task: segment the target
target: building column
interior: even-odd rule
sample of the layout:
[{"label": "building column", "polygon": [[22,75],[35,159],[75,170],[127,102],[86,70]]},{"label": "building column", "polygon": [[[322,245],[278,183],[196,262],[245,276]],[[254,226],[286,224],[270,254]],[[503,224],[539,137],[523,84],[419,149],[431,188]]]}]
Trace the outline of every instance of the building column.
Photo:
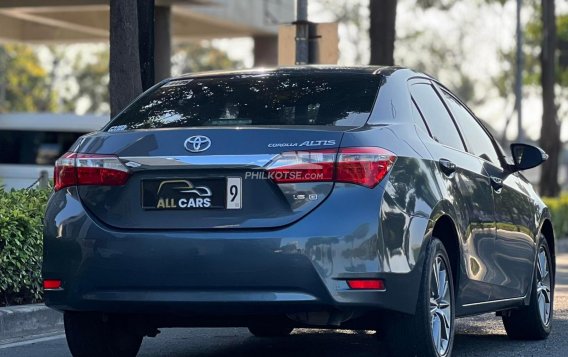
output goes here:
[{"label": "building column", "polygon": [[278,63],[278,35],[258,35],[253,37],[254,43],[254,48],[253,52],[254,58],[254,67],[263,67],[276,66]]},{"label": "building column", "polygon": [[155,81],[156,83],[171,76],[171,44],[172,40],[171,33],[171,7],[167,6],[155,6],[155,22],[154,24],[155,30],[154,34],[155,38],[154,56],[155,72]]}]

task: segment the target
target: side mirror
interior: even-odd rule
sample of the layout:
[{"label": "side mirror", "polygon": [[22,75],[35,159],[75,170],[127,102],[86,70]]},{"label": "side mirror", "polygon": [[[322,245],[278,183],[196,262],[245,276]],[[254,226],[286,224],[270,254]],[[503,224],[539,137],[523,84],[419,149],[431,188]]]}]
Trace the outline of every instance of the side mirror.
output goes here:
[{"label": "side mirror", "polygon": [[538,147],[526,144],[520,143],[514,143],[510,146],[514,163],[513,167],[514,171],[518,171],[533,168],[541,164],[548,159],[548,154]]}]

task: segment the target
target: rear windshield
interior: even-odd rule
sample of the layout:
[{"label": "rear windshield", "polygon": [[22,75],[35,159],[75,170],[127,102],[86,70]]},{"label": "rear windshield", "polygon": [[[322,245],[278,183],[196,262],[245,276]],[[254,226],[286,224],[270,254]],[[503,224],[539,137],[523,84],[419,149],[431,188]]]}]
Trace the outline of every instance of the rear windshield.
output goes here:
[{"label": "rear windshield", "polygon": [[361,126],[366,122],[372,109],[380,83],[380,77],[367,74],[340,73],[330,74],[279,74],[242,75],[181,79],[168,82],[137,100],[107,126],[106,131],[117,131],[139,129],[213,126],[316,125],[349,126]]}]

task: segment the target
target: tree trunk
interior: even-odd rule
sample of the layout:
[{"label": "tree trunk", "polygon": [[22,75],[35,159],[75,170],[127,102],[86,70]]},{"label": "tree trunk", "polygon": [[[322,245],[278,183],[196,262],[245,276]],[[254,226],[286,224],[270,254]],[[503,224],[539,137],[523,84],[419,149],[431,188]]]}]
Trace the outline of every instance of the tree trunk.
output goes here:
[{"label": "tree trunk", "polygon": [[137,0],[123,0],[119,1],[110,1],[110,61],[109,65],[110,75],[110,81],[109,86],[110,98],[111,116],[113,117],[117,114],[142,92],[142,87],[139,52],[138,37],[138,27],[137,4]]},{"label": "tree trunk", "polygon": [[370,27],[369,31],[370,39],[370,65],[394,65],[394,51],[396,16],[397,0],[370,0],[369,4],[370,12]]},{"label": "tree trunk", "polygon": [[558,196],[560,189],[558,182],[558,173],[559,157],[561,149],[560,132],[560,125],[557,119],[557,114],[554,91],[555,81],[556,24],[555,21],[555,0],[541,0],[543,31],[541,60],[541,77],[543,112],[540,145],[548,154],[549,158],[542,166],[540,185],[540,194],[544,196]]},{"label": "tree trunk", "polygon": [[154,4],[154,0],[138,0],[137,16],[138,20],[138,40],[142,87],[144,91],[154,85],[155,81],[155,62],[154,58],[155,36],[154,25],[155,27]]},{"label": "tree trunk", "polygon": [[156,83],[166,78],[171,77],[171,59],[172,55],[171,42],[172,42],[171,29],[172,23],[171,6],[157,6],[155,9],[155,19],[154,30],[155,34],[154,49],[154,71],[155,75],[154,79]]}]

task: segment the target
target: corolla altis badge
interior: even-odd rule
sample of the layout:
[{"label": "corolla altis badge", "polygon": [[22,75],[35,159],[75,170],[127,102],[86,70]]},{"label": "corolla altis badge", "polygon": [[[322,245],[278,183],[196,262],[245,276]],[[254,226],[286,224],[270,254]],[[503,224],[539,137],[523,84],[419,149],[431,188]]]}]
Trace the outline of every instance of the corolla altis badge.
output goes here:
[{"label": "corolla altis badge", "polygon": [[334,140],[308,140],[310,141],[298,142],[292,142],[274,143],[270,143],[269,142],[268,147],[272,148],[279,147],[304,147],[321,146],[325,146],[336,145],[336,141]]},{"label": "corolla altis badge", "polygon": [[195,135],[197,136],[192,136],[185,140],[184,145],[184,146],[188,151],[193,152],[202,152],[208,150],[211,145],[211,141],[208,137],[201,135]]}]

